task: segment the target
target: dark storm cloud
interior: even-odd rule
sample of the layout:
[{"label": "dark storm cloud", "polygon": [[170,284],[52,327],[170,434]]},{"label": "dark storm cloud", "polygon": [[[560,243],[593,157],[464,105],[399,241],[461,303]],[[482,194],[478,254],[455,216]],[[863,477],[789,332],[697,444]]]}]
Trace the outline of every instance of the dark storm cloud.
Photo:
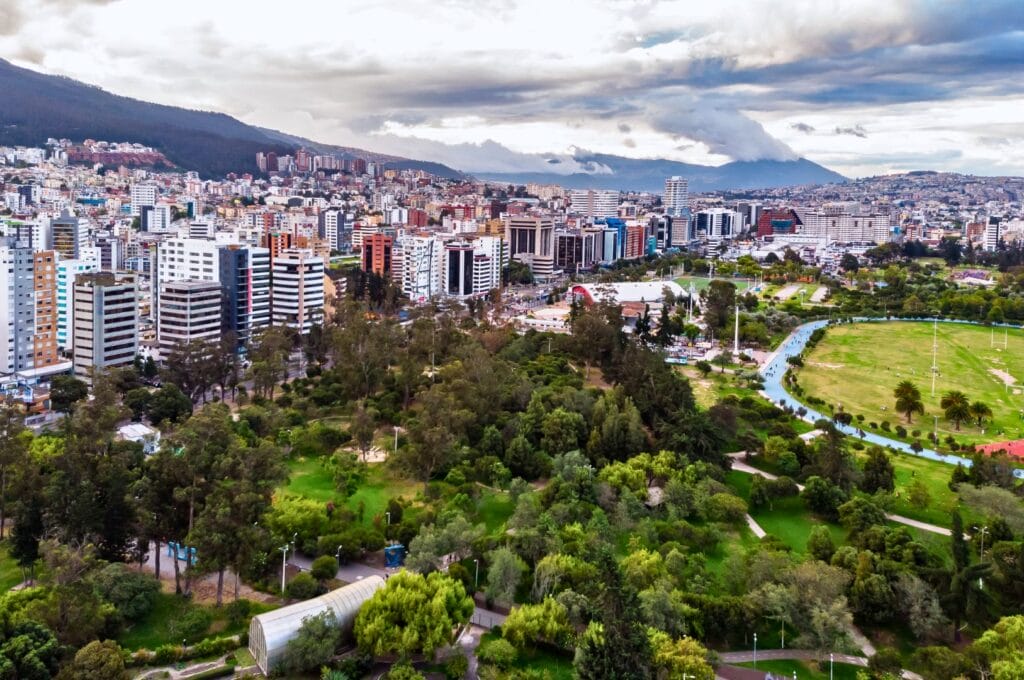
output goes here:
[{"label": "dark storm cloud", "polygon": [[834,134],[839,135],[848,135],[863,138],[867,138],[867,131],[860,125],[856,125],[851,127],[840,127],[838,126],[834,128]]},{"label": "dark storm cloud", "polygon": [[796,130],[805,134],[809,134],[814,132],[815,128],[808,124],[802,122],[798,122],[790,125],[791,128]]}]

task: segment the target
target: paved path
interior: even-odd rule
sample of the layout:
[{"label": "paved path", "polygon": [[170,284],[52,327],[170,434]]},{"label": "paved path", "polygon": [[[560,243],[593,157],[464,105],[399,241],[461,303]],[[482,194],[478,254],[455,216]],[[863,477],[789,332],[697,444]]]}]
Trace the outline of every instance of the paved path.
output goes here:
[{"label": "paved path", "polygon": [[[820,419],[831,420],[829,416],[808,407],[790,394],[783,384],[783,378],[788,367],[786,359],[800,354],[814,331],[829,325],[830,320],[819,320],[798,326],[779,346],[762,366],[760,372],[765,381],[765,388],[759,393],[777,406],[801,406],[807,411],[802,418],[812,424]],[[960,464],[968,468],[973,462],[968,458],[942,453],[926,448],[916,451],[908,443],[834,422],[835,428],[845,434],[859,438],[866,442],[898,451],[903,453],[953,465]],[[853,322],[872,322],[887,321],[928,322],[935,321],[973,325],[981,325],[972,322],[944,319],[920,318],[916,319],[882,319],[862,317],[853,317]],[[1024,468],[1013,471],[1016,477],[1024,479]],[[997,326],[1007,324],[991,324]]]},{"label": "paved path", "polygon": [[818,303],[823,302],[829,291],[828,286],[821,286],[816,289],[810,298],[810,303]]},{"label": "paved path", "polygon": [[767,533],[754,519],[751,515],[747,514],[746,513],[745,518],[748,526],[758,539],[764,538],[767,534]]},{"label": "paved path", "polygon": [[[951,537],[951,530],[940,526],[923,522],[899,515],[886,513],[886,518],[891,521],[932,533]],[[777,479],[776,475],[756,468],[740,460],[747,455],[745,451],[728,454],[733,460],[731,469],[748,474],[759,475],[768,479]],[[803,491],[803,485],[797,484],[798,490]]]},{"label": "paved path", "polygon": [[[827,657],[814,650],[784,649],[772,649],[768,650],[757,650],[757,660],[806,660],[822,662],[823,658],[827,663]],[[738,651],[736,652],[720,652],[719,657],[722,662],[731,664],[750,663],[754,662],[754,653],[750,651]],[[833,654],[835,662],[863,667],[867,667],[868,659],[864,657],[844,654]],[[907,680],[924,680],[921,676],[911,671],[903,670],[901,676]]]}]

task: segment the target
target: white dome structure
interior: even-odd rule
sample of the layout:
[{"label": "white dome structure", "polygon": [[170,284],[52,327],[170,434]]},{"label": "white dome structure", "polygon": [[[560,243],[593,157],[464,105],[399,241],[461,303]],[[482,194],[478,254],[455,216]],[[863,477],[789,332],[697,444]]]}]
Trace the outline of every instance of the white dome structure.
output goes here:
[{"label": "white dome structure", "polygon": [[370,576],[316,598],[303,601],[269,612],[254,616],[251,621],[249,632],[249,649],[261,671],[266,675],[279,662],[289,641],[295,637],[305,618],[316,616],[329,610],[341,626],[346,636],[351,631],[360,608],[377,590],[385,585],[385,580],[379,576]]}]

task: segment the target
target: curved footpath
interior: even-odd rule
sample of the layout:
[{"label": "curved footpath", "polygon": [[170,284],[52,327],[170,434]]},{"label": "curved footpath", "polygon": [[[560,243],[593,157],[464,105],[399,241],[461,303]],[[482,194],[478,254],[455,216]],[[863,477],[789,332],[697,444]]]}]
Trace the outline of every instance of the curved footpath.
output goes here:
[{"label": "curved footpath", "polygon": [[[768,358],[758,371],[764,379],[765,387],[760,393],[777,406],[801,406],[807,410],[804,420],[812,424],[821,418],[831,421],[831,417],[809,407],[788,393],[783,384],[784,375],[789,366],[786,360],[801,353],[815,330],[828,326],[830,322],[827,319],[804,324],[796,328]],[[971,465],[970,459],[948,454],[943,454],[931,449],[916,451],[907,443],[877,434],[860,430],[851,426],[834,423],[837,429],[847,435],[859,438],[865,442],[893,449],[903,453],[953,465],[960,463],[966,467]],[[888,319],[884,321],[905,321],[912,322],[933,321],[937,319]],[[854,322],[875,322],[883,320],[866,318],[853,318]],[[971,322],[938,319],[939,322],[969,324]],[[1017,469],[1013,474],[1019,478],[1024,478],[1024,470]]]}]

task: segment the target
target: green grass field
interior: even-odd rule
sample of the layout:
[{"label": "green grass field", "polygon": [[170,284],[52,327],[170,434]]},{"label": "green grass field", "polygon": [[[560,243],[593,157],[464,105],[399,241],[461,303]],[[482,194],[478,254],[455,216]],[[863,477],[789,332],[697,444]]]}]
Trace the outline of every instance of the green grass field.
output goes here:
[{"label": "green grass field", "polygon": [[[930,395],[933,334],[933,324],[908,322],[846,324],[829,329],[824,339],[809,355],[798,375],[806,394],[823,398],[827,404],[840,404],[849,413],[865,415],[865,423],[887,420],[893,425],[902,424],[909,432],[919,428],[925,433],[934,428],[937,415],[940,439],[950,433],[963,443],[983,443],[1024,438],[1024,335],[1020,329],[1010,329],[1006,334],[1007,347],[1003,349],[1003,329],[995,330],[996,346],[991,346],[992,330],[985,327],[943,323],[938,323],[938,376],[935,397]],[[939,403],[943,392],[960,389],[972,401],[981,400],[992,409],[995,417],[980,428],[974,423],[963,423],[959,432],[944,417]],[[894,412],[893,390],[901,380],[912,380],[921,391],[925,407],[925,416],[915,415],[911,425],[907,425],[904,416]]]},{"label": "green grass field", "polygon": [[[776,677],[795,678],[799,680],[829,680],[829,664],[827,660],[820,664],[820,668],[816,663],[812,669],[813,662],[789,660],[779,660],[775,661],[759,661],[756,669],[773,673]],[[859,667],[847,664],[835,663],[833,669],[833,680],[856,680]],[[736,664],[748,668],[753,667],[752,663]]]},{"label": "green grass field", "polygon": [[0,544],[0,593],[6,592],[16,585],[23,581],[23,576],[22,569],[18,566],[16,562],[9,554],[9,548],[6,541]]},{"label": "green grass field", "polygon": [[[700,291],[708,287],[711,281],[708,277],[692,276],[685,276],[674,279],[676,283],[688,290],[690,283],[693,283],[695,290]],[[716,277],[716,279],[731,282],[735,285],[738,292],[745,291],[751,284],[751,280],[742,278],[722,278]]]},{"label": "green grass field", "polygon": [[[514,669],[529,670],[541,673],[543,677],[549,680],[572,680],[574,676],[572,659],[569,655],[559,655],[544,649],[522,651],[513,666]],[[499,638],[499,634],[488,632],[481,637],[481,644]]]},{"label": "green grass field", "polygon": [[371,524],[375,515],[381,515],[386,509],[388,501],[393,497],[403,496],[411,501],[422,487],[415,481],[395,477],[381,464],[370,464],[367,479],[350,497],[344,500],[337,491],[331,472],[322,465],[320,459],[306,458],[288,460],[290,478],[288,483],[278,489],[283,494],[291,494],[323,502],[332,501],[342,504],[354,511],[358,510],[360,502],[362,502],[364,523]]},{"label": "green grass field", "polygon": [[[171,633],[171,624],[193,609],[203,607],[189,600],[170,593],[160,592],[157,597],[154,607],[146,617],[123,632],[118,638],[119,645],[129,650],[144,649],[154,650],[162,644],[180,644],[182,640]],[[246,630],[245,621],[233,626],[229,625],[225,608],[206,607],[214,617],[206,635],[224,637],[238,634]],[[251,602],[251,611],[253,615],[272,610],[273,606],[257,602]],[[226,601],[230,601],[230,596],[226,596]]]}]

